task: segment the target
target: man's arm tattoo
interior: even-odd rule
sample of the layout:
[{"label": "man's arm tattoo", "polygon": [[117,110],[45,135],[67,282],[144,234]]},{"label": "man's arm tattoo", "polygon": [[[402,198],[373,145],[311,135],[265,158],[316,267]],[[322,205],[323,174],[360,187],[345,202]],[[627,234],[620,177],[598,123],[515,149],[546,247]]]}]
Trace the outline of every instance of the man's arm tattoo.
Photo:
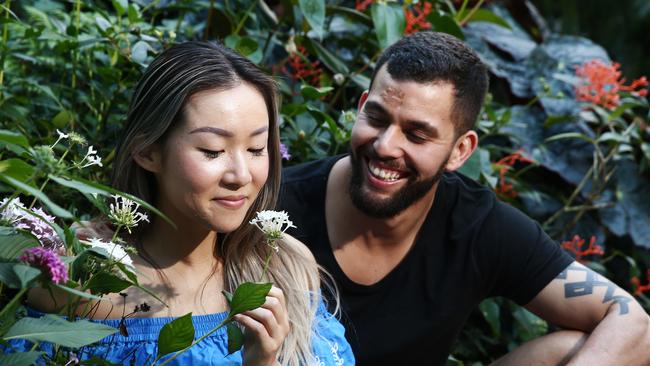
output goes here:
[{"label": "man's arm tattoo", "polygon": [[607,288],[603,299],[603,303],[606,303],[610,301],[619,304],[620,310],[619,315],[626,315],[629,311],[628,303],[632,300],[630,297],[621,295],[614,295],[617,286],[607,280],[601,280],[599,275],[593,271],[587,268],[578,266],[575,263],[570,265],[555,278],[560,279],[568,279],[568,271],[580,271],[586,273],[586,278],[584,281],[564,283],[565,293],[565,298],[569,298],[583,296],[592,294],[595,287],[601,286]]}]

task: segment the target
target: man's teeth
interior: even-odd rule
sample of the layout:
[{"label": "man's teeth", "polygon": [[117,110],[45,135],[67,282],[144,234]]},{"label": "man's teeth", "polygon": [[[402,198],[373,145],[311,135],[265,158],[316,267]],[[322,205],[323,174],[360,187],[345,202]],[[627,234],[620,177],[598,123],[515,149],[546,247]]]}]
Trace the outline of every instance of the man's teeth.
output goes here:
[{"label": "man's teeth", "polygon": [[369,164],[369,169],[372,174],[377,177],[381,178],[382,180],[389,181],[395,181],[399,179],[399,173],[387,170],[384,170],[375,166],[371,164]]}]

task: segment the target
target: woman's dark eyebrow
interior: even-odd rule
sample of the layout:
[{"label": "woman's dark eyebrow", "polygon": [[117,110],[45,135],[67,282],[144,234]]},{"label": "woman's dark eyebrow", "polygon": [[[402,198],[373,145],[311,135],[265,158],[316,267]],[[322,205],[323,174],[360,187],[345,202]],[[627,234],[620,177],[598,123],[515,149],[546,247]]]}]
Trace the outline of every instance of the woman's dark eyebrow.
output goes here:
[{"label": "woman's dark eyebrow", "polygon": [[[234,135],[233,133],[227,130],[215,127],[204,126],[206,127],[200,127],[193,130],[189,132],[190,134],[199,133],[212,133],[220,136],[227,137],[233,137]],[[268,126],[264,126],[257,129],[252,132],[249,136],[255,136],[263,133],[268,131]]]}]

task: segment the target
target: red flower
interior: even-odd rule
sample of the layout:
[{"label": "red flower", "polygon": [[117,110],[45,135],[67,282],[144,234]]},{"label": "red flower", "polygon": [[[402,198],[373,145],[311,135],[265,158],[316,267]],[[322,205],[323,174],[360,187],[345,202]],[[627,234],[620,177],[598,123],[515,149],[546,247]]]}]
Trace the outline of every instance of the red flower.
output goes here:
[{"label": "red flower", "polygon": [[298,52],[289,55],[287,62],[291,69],[290,71],[285,67],[283,67],[283,71],[287,74],[294,80],[304,80],[310,84],[316,86],[320,85],[320,77],[322,73],[320,66],[320,61],[310,62],[307,57],[308,55],[306,48],[302,45],[298,47]]},{"label": "red flower", "polygon": [[509,171],[513,167],[516,162],[529,163],[534,163],[534,161],[522,155],[522,150],[520,150],[503,158],[495,163],[497,167],[499,174],[499,179],[495,191],[498,195],[503,196],[509,198],[515,198],[518,196],[518,192],[515,191],[513,184],[507,182],[505,176],[507,171]]},{"label": "red flower", "polygon": [[604,255],[603,248],[595,243],[596,241],[596,236],[591,236],[589,244],[587,248],[583,249],[585,243],[585,239],[582,239],[579,235],[575,235],[572,240],[567,241],[563,241],[561,244],[562,248],[574,254],[576,261],[583,263],[590,261],[584,259],[584,257],[591,255],[597,255],[601,256]]},{"label": "red flower", "polygon": [[638,96],[646,96],[648,91],[644,88],[649,85],[646,76],[633,81],[630,85],[625,85],[625,79],[621,78],[620,65],[617,63],[607,64],[600,60],[593,60],[580,65],[576,70],[576,75],[583,79],[583,84],[576,86],[576,100],[593,103],[609,109],[614,109],[620,104],[620,97],[619,92],[629,92],[633,95]]},{"label": "red flower", "polygon": [[404,34],[409,34],[417,32],[423,30],[431,29],[432,25],[426,18],[431,11],[432,7],[431,3],[425,2],[420,2],[412,6],[412,10],[405,9],[405,18],[406,24]]},{"label": "red flower", "polygon": [[644,285],[641,285],[640,282],[639,278],[635,276],[631,278],[631,283],[634,285],[635,289],[634,295],[639,297],[642,293],[650,291],[650,269],[648,269],[646,275],[646,282],[648,282]]},{"label": "red flower", "polygon": [[374,1],[375,0],[356,0],[355,5],[355,9],[360,12],[362,12],[366,10]]}]

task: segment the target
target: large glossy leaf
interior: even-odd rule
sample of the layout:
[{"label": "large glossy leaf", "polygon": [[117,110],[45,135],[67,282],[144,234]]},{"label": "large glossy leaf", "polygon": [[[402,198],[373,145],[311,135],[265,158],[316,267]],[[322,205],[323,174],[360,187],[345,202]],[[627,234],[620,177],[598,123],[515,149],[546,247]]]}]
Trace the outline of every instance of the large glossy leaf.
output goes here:
[{"label": "large glossy leaf", "polygon": [[99,294],[118,293],[131,286],[133,284],[126,280],[120,278],[112,274],[104,272],[100,272],[92,277],[86,285],[86,288],[90,290],[94,294]]},{"label": "large glossy leaf", "polygon": [[381,49],[384,49],[391,45],[401,38],[404,32],[405,24],[404,12],[401,6],[397,3],[379,2],[372,5],[371,12],[377,38]]},{"label": "large glossy leaf", "polygon": [[51,213],[56,216],[67,219],[73,218],[73,215],[68,211],[63,208],[52,201],[42,192],[36,188],[22,182],[16,179],[9,176],[4,175],[0,175],[0,180],[27,194],[34,196],[40,200],[45,206],[47,206]]},{"label": "large glossy leaf", "polygon": [[34,171],[34,167],[30,165],[24,161],[20,159],[8,159],[6,160],[0,161],[0,173],[14,178],[20,181],[26,181],[30,177],[31,177]]},{"label": "large glossy leaf", "polygon": [[229,315],[229,317],[240,313],[258,308],[266,301],[266,297],[272,286],[272,283],[257,283],[245,282],[238,286],[233,295],[233,297],[230,303],[231,309]]},{"label": "large glossy leaf", "polygon": [[192,321],[192,313],[188,313],[164,325],[160,332],[158,340],[158,357],[174,352],[179,351],[190,346],[194,340],[195,330]]},{"label": "large glossy leaf", "polygon": [[20,230],[14,230],[11,228],[1,228],[4,229],[0,233],[0,237],[2,241],[2,245],[0,245],[0,259],[9,260],[17,259],[25,249],[32,247],[39,246],[40,244],[37,238],[31,234]]},{"label": "large glossy leaf", "polygon": [[13,366],[30,366],[36,363],[36,361],[45,353],[34,351],[29,352],[9,353],[0,354],[0,365]]},{"label": "large glossy leaf", "polygon": [[19,146],[23,148],[27,148],[30,146],[28,141],[26,137],[22,134],[6,130],[0,130],[0,143],[5,143]]},{"label": "large glossy leaf", "polygon": [[340,73],[344,75],[348,75],[349,71],[348,67],[338,57],[333,54],[328,50],[321,44],[315,40],[311,40],[311,43],[318,57],[325,65],[327,67],[335,73]]},{"label": "large glossy leaf", "polygon": [[19,263],[0,263],[0,282],[4,283],[7,287],[16,289],[28,287],[29,282],[30,282],[41,274],[41,270]]},{"label": "large glossy leaf", "polygon": [[21,319],[13,325],[11,329],[4,336],[4,340],[19,339],[26,339],[35,342],[49,342],[68,347],[72,347],[76,348],[97,342],[105,337],[115,333],[118,329],[101,324],[93,323],[86,320],[79,320],[74,322],[70,322],[56,315],[47,314],[40,318],[33,318],[29,317]]},{"label": "large glossy leaf", "polygon": [[325,11],[325,0],[299,0],[298,3],[301,11],[314,32],[317,34],[320,39],[322,39],[324,35]]},{"label": "large glossy leaf", "polygon": [[236,324],[232,323],[227,323],[227,335],[228,351],[228,355],[238,351],[242,348],[244,341],[244,336],[242,331]]}]

